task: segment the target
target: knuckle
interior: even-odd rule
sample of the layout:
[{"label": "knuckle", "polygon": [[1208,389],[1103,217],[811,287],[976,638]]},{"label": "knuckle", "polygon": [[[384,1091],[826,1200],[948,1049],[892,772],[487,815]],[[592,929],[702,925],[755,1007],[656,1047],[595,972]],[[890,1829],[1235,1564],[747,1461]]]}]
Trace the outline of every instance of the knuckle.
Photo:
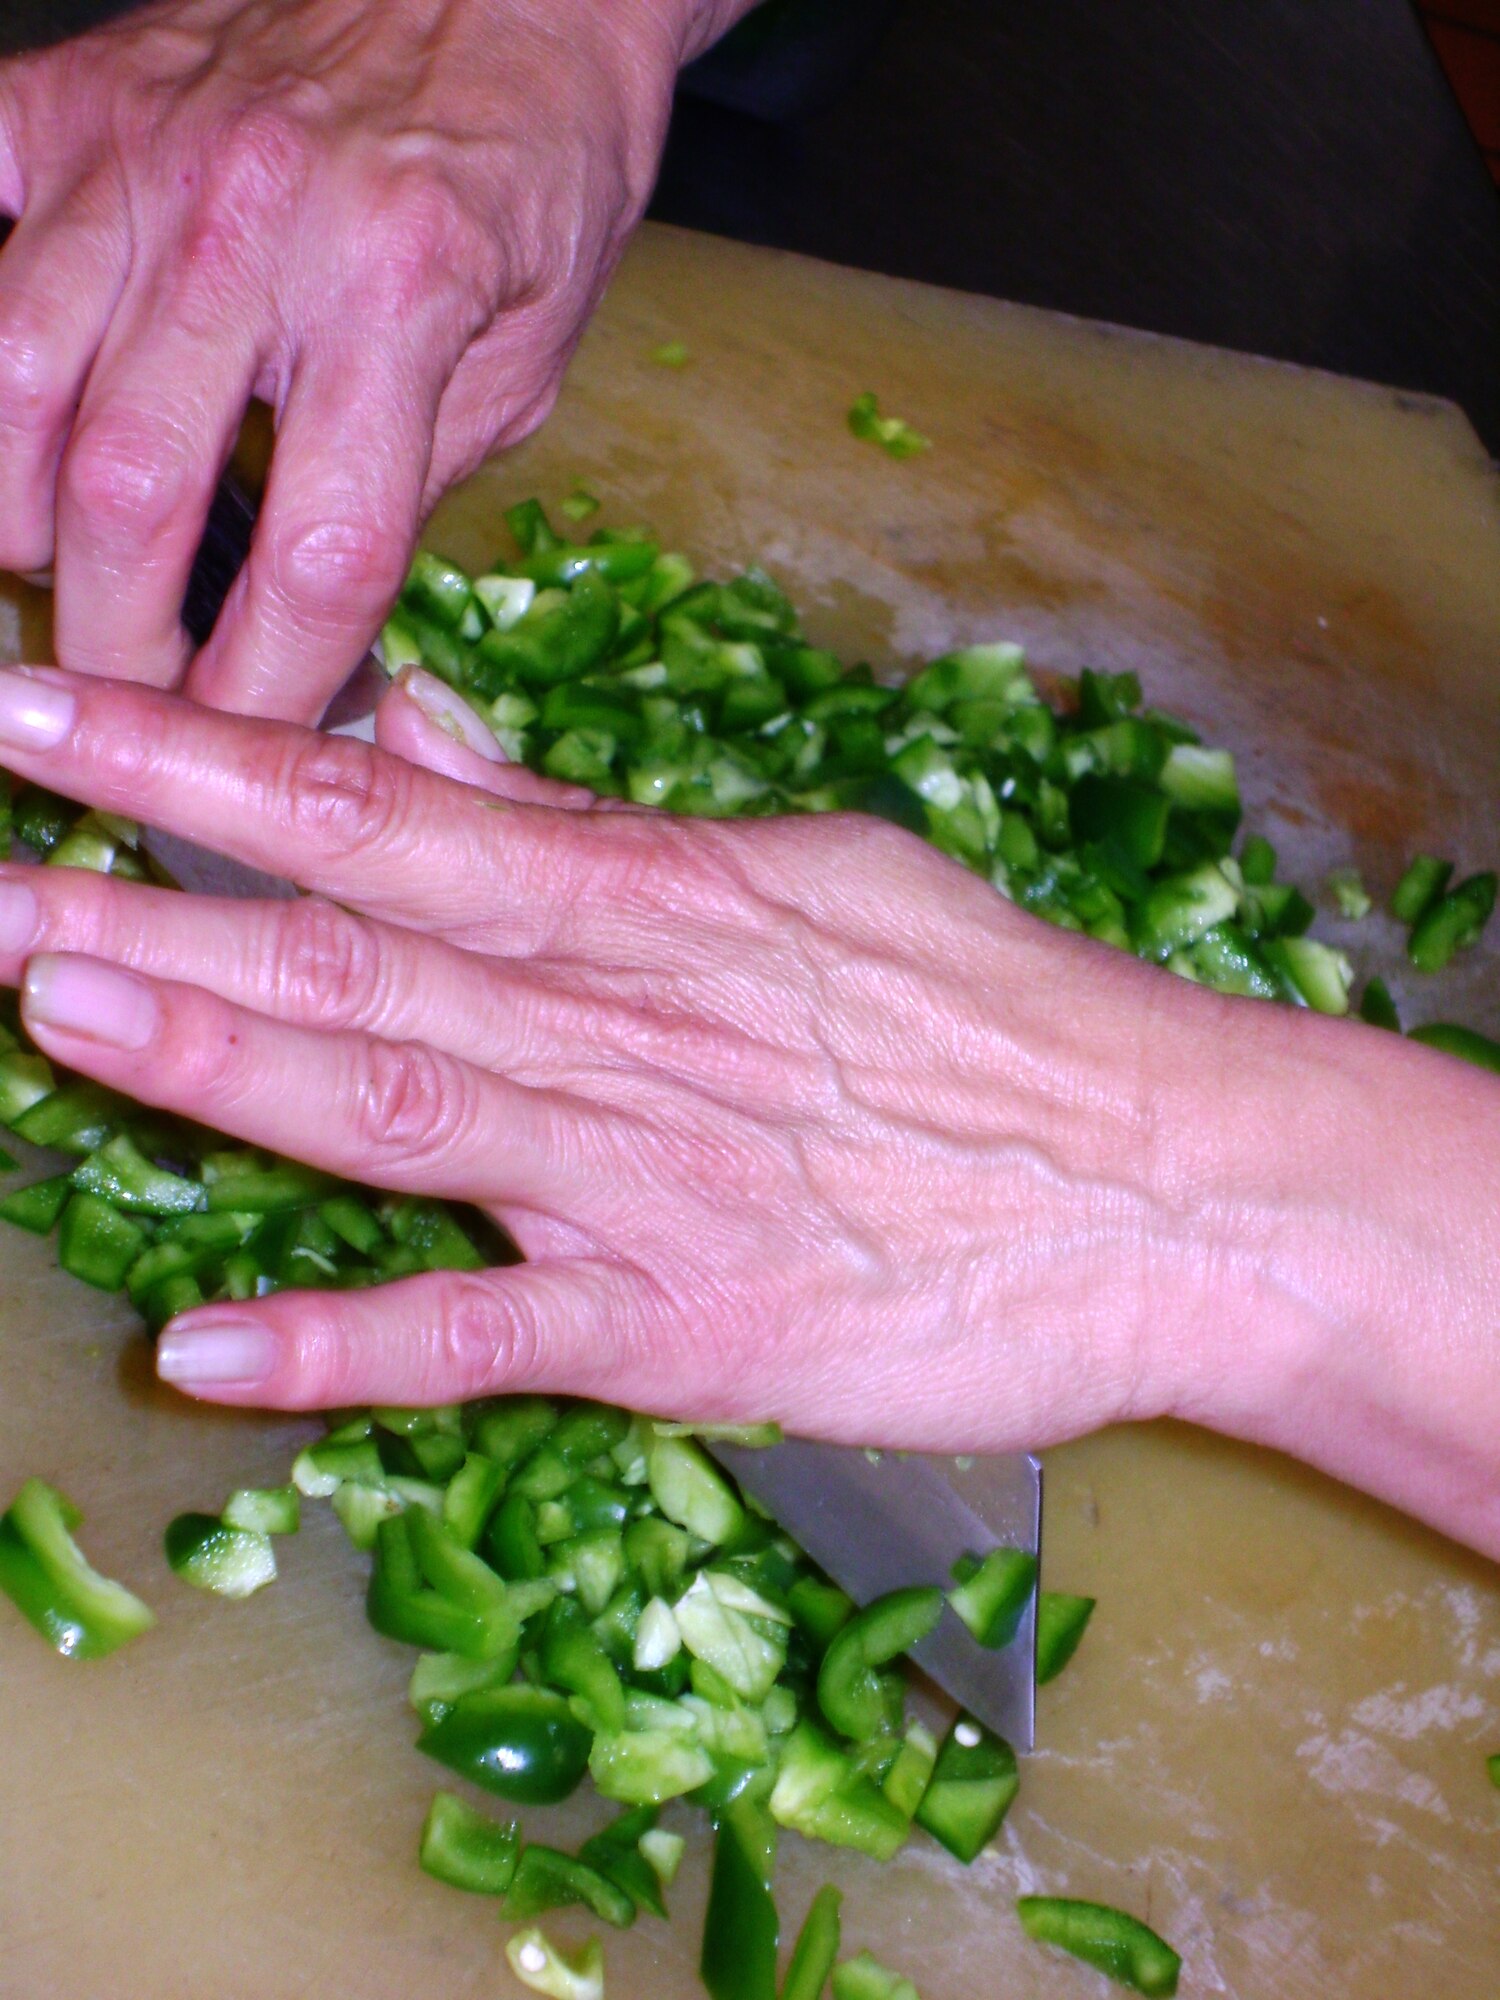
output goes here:
[{"label": "knuckle", "polygon": [[452,180],[429,161],[377,178],[378,193],[369,203],[364,233],[368,237],[367,268],[376,276],[381,293],[398,315],[441,302],[447,313],[468,306],[468,328],[472,332],[492,317],[507,289],[506,257],[498,236],[484,226],[470,201]]},{"label": "knuckle", "polygon": [[259,803],[268,814],[278,816],[293,838],[321,857],[344,858],[365,855],[397,844],[410,818],[413,778],[408,765],[344,740],[300,733],[289,756],[267,772]]},{"label": "knuckle", "polygon": [[446,1286],[434,1319],[432,1340],[427,1359],[430,1377],[423,1388],[440,1399],[536,1378],[542,1350],[540,1328],[531,1300],[515,1286],[501,1287],[482,1276],[456,1278]]},{"label": "knuckle", "polygon": [[14,288],[0,288],[0,424],[6,431],[24,437],[49,430],[65,411],[69,392],[53,309],[36,296]]},{"label": "knuckle", "polygon": [[119,406],[83,420],[65,461],[64,480],[68,500],[100,531],[110,536],[150,542],[180,514],[184,492],[191,482],[190,457],[184,437],[158,415]]},{"label": "knuckle", "polygon": [[323,899],[312,896],[287,907],[270,955],[269,982],[273,998],[301,1013],[315,1013],[321,1026],[337,1029],[367,1023],[379,1013],[385,986],[383,955],[370,927]]},{"label": "knuckle", "polygon": [[278,94],[262,96],[234,111],[221,112],[215,126],[213,148],[201,182],[203,211],[220,215],[231,225],[253,221],[258,225],[288,217],[306,185],[314,162],[317,87],[299,82],[285,86]]},{"label": "knuckle", "polygon": [[378,1166],[381,1161],[406,1165],[439,1162],[458,1150],[475,1122],[473,1089],[461,1064],[421,1044],[393,1044],[374,1041],[363,1051],[351,1103],[355,1138],[364,1153]]},{"label": "knuckle", "polygon": [[403,535],[366,514],[328,512],[313,521],[287,523],[276,536],[271,555],[272,584],[281,600],[300,618],[313,621],[332,619],[339,624],[364,621],[380,613],[399,588],[405,574],[406,544]]}]

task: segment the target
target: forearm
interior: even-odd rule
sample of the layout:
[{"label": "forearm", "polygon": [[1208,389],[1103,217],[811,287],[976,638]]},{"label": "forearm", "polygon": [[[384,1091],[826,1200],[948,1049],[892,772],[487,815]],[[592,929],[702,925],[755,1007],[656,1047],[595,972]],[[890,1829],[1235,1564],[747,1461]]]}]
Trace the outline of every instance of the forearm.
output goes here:
[{"label": "forearm", "polygon": [[1291,1452],[1492,1554],[1500,1555],[1500,1237],[1500,1085],[1481,1072],[1372,1030],[1228,1004],[1236,1007],[1235,1032],[1213,1036],[1173,1107],[1179,1130],[1207,1129],[1200,1162],[1185,1175],[1202,1218],[1204,1308],[1174,1364],[1183,1389],[1173,1413]]}]

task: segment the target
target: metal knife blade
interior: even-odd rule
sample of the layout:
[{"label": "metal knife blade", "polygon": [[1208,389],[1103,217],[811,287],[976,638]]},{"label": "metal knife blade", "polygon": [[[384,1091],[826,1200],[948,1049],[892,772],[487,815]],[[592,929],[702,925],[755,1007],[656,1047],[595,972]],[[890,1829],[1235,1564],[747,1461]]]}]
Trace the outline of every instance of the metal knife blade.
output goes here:
[{"label": "metal knife blade", "polygon": [[[982,1555],[1001,1544],[1040,1553],[1042,1497],[1041,1466],[1035,1457],[1019,1452],[977,1460],[967,1472],[952,1459],[864,1451],[797,1439],[760,1449],[714,1442],[708,1447],[729,1472],[856,1602],[864,1603],[888,1590],[918,1584],[949,1584],[953,1563],[964,1554]],[[1021,1751],[1031,1750],[1034,1739],[1035,1594],[1011,1643],[994,1652],[979,1645],[950,1609],[912,1656],[937,1684]]]},{"label": "metal knife blade", "polygon": [[[759,1450],[715,1442],[710,1448],[734,1477],[857,1603],[910,1584],[948,1584],[955,1560],[1005,1544],[1040,1555],[1042,1484],[1040,1463],[1029,1454],[1007,1454],[978,1461],[966,1472],[955,1460],[889,1453],[874,1455],[850,1448],[792,1439]],[[1001,1650],[983,1649],[949,1609],[913,1657],[953,1698],[1023,1752],[1034,1742],[1035,1595],[1011,1643]],[[184,607],[184,622],[198,644],[206,638],[250,546],[256,510],[251,498],[226,477],[215,499]],[[186,891],[226,898],[288,898],[299,893],[292,883],[149,827],[140,836],[147,854]],[[386,677],[365,661],[329,712],[340,733],[368,734],[368,717]]]}]

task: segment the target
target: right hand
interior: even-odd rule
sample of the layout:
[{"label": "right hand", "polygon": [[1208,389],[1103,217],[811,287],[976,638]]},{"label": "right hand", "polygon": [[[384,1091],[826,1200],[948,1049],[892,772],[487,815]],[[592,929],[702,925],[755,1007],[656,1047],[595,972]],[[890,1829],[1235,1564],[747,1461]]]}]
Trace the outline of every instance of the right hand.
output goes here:
[{"label": "right hand", "polygon": [[[743,9],[744,0],[398,0],[162,0],[70,43],[0,65],[0,211],[20,218],[0,260],[0,568],[55,572],[57,656],[78,670],[178,687],[216,707],[314,720],[368,647],[403,577],[419,525],[447,487],[539,424],[655,177],[677,65]],[[263,515],[249,562],[204,653],[193,662],[178,612],[214,485],[252,395],[273,405],[278,436]]]}]

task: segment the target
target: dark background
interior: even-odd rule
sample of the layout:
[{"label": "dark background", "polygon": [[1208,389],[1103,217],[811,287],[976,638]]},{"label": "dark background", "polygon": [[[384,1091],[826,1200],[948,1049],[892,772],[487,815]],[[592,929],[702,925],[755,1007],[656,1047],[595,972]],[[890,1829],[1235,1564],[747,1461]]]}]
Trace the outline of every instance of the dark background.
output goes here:
[{"label": "dark background", "polygon": [[[1500,456],[1500,201],[1409,0],[773,0],[685,83],[654,210],[663,219],[851,263],[1327,368],[1455,399]],[[70,31],[129,0],[0,0],[0,43]]]}]

